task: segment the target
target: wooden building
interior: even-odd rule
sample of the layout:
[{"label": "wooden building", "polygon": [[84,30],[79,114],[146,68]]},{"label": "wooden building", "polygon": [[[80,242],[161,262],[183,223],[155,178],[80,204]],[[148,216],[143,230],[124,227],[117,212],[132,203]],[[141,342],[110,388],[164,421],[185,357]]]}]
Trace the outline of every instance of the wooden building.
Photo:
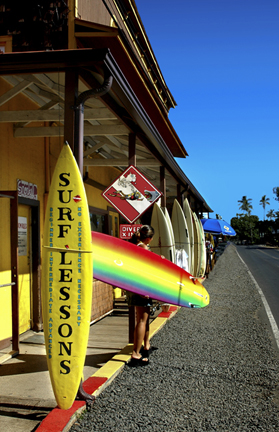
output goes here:
[{"label": "wooden building", "polygon": [[[176,105],[157,63],[134,0],[88,0],[30,1],[28,8],[14,0],[1,0],[0,11],[0,213],[1,222],[0,271],[0,348],[8,345],[12,335],[32,329],[36,331],[42,330],[40,283],[41,249],[45,210],[52,174],[63,143],[68,141],[75,155],[83,177],[88,199],[92,230],[97,230],[115,236],[119,236],[119,223],[126,223],[122,216],[102,197],[101,192],[132,163],[163,193],[162,204],[170,208],[175,197],[181,202],[185,196],[197,213],[212,211],[194,186],[173,158],[185,158],[187,153],[168,117],[169,110]],[[114,297],[117,293],[112,287],[94,280],[92,320],[96,320],[112,310]]]}]

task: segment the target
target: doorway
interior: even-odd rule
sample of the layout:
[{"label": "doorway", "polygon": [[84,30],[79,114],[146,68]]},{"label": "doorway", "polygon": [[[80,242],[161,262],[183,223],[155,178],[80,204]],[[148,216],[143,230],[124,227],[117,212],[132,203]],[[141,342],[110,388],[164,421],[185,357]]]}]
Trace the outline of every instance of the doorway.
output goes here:
[{"label": "doorway", "polygon": [[19,231],[18,236],[18,260],[19,276],[18,280],[19,310],[19,332],[20,334],[30,329],[37,331],[42,331],[42,325],[41,302],[40,279],[40,267],[41,263],[40,252],[40,225],[39,221],[40,207],[40,201],[19,197],[18,202],[18,227]]},{"label": "doorway", "polygon": [[31,210],[30,206],[19,204],[18,209],[18,288],[19,310],[19,334],[21,334],[32,328],[33,323],[32,304],[32,263],[31,265],[32,258],[31,241],[32,229]]}]

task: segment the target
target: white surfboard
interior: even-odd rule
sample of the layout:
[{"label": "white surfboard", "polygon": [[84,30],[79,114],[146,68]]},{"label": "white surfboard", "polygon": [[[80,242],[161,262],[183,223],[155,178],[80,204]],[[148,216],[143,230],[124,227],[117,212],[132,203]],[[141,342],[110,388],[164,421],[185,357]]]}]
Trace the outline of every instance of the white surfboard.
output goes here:
[{"label": "white surfboard", "polygon": [[158,204],[154,202],[151,220],[151,226],[154,228],[155,232],[154,236],[150,245],[150,250],[159,255],[163,255],[167,259],[173,262],[175,255],[175,248],[171,234],[168,225],[166,218],[163,212]]},{"label": "white surfboard", "polygon": [[187,199],[185,199],[183,205],[183,210],[185,217],[188,229],[189,238],[190,242],[190,262],[189,271],[193,276],[194,272],[194,236],[193,229],[192,212],[189,203]]},{"label": "white surfboard", "polygon": [[205,235],[202,224],[200,220],[198,220],[200,228],[201,236],[201,261],[200,272],[199,277],[204,277],[206,268],[206,250]]},{"label": "white surfboard", "polygon": [[199,227],[198,223],[198,219],[195,213],[196,212],[192,212],[193,219],[193,223],[194,243],[194,271],[193,276],[199,277],[198,276],[200,271],[201,261],[201,236]]},{"label": "white surfboard", "polygon": [[171,220],[173,228],[175,244],[176,252],[176,257],[177,265],[182,266],[186,266],[185,270],[189,272],[191,264],[191,250],[190,239],[186,219],[182,209],[178,201],[175,199],[174,201]]},{"label": "white surfboard", "polygon": [[[173,227],[171,221],[169,213],[166,207],[161,207],[162,212],[163,212],[167,222],[169,229],[172,241],[171,239],[171,241],[174,246],[175,244],[174,235],[173,231]],[[176,263],[175,255],[176,253],[175,251],[174,255],[173,260],[172,262]]]}]

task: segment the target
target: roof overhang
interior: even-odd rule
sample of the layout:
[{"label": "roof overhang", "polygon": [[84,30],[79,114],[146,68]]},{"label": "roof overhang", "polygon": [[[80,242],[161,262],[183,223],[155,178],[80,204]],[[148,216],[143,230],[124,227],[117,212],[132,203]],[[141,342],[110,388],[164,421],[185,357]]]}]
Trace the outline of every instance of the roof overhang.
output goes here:
[{"label": "roof overhang", "polygon": [[[168,114],[160,98],[155,90],[154,85],[143,66],[138,59],[124,37],[119,34],[119,30],[104,26],[95,24],[79,19],[75,19],[76,31],[76,36],[78,40],[79,46],[100,48],[109,48],[110,51],[118,65],[121,65],[121,69],[125,72],[125,77],[131,88],[137,96],[141,104],[155,126],[160,132],[174,157],[180,157],[185,158],[188,154],[171,123],[168,118]],[[168,91],[166,97],[170,97]]]},{"label": "roof overhang", "polygon": [[[169,183],[173,185],[173,191],[178,184],[189,193],[200,203],[201,211],[210,212],[212,211],[203,198],[189,180],[174,159],[169,143],[168,138],[173,133],[166,122],[160,122],[157,126],[143,104],[139,97],[140,90],[137,94],[127,79],[127,73],[126,69],[121,68],[109,49],[105,48],[101,49],[83,48],[84,49],[41,52],[8,53],[0,55],[0,73],[3,77],[12,76],[21,77],[25,74],[31,74],[35,83],[41,79],[35,74],[48,74],[77,69],[85,85],[90,89],[100,76],[100,72],[109,71],[113,78],[113,84],[109,94],[101,98],[107,113],[116,112],[114,118],[119,124],[114,124],[98,129],[98,131],[105,129],[110,130],[113,139],[113,132],[118,128],[121,142],[121,135],[127,135],[131,132],[136,133],[139,140],[149,151],[147,156],[143,151],[139,165],[146,166],[154,166],[158,163],[156,168],[151,168],[158,181],[158,166],[163,165],[171,176]],[[123,154],[117,157],[113,151],[110,166],[121,166],[118,162],[123,161]],[[26,128],[22,127],[20,133],[24,130],[28,133],[32,133],[32,127]],[[95,147],[101,147],[102,139]],[[97,128],[100,126],[92,126],[91,129]],[[127,153],[124,152],[127,161]],[[21,86],[23,92],[25,87]],[[148,91],[144,97],[147,98]],[[117,134],[114,140],[118,139]],[[99,131],[96,135],[100,135]]]}]

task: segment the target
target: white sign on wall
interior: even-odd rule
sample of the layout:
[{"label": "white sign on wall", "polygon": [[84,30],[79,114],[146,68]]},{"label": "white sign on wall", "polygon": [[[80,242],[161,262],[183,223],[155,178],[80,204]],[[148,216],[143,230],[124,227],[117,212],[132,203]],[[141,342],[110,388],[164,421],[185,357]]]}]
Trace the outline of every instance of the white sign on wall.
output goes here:
[{"label": "white sign on wall", "polygon": [[19,216],[18,219],[18,256],[26,256],[27,254],[27,219],[28,218]]},{"label": "white sign on wall", "polygon": [[21,197],[36,200],[38,200],[37,185],[28,182],[23,180],[18,179],[17,181],[18,187],[18,196]]}]

